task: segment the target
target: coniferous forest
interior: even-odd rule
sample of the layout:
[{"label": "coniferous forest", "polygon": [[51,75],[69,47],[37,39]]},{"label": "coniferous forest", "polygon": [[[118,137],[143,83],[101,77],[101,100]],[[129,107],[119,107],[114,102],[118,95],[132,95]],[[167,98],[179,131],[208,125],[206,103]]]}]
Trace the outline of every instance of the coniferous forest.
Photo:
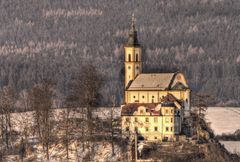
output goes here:
[{"label": "coniferous forest", "polygon": [[12,86],[18,100],[24,91],[45,80],[50,80],[55,85],[56,99],[62,100],[67,95],[69,85],[74,75],[81,70],[83,64],[91,64],[96,67],[103,81],[101,92],[101,106],[108,106],[114,94],[119,105],[123,102],[124,56],[123,46],[127,39],[130,24],[131,14],[135,14],[139,40],[143,48],[144,72],[167,72],[182,71],[185,75],[193,92],[205,93],[211,95],[215,105],[229,105],[234,106],[239,105],[240,93],[240,0],[234,0],[131,0],[127,1],[119,0],[40,0],[0,0],[0,87]]}]

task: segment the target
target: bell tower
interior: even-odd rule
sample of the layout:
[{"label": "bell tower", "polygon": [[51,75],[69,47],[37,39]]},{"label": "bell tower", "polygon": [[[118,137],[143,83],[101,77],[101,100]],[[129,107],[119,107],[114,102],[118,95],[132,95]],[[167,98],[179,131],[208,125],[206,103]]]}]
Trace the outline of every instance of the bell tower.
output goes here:
[{"label": "bell tower", "polygon": [[132,16],[131,27],[129,31],[128,41],[125,45],[124,47],[125,51],[125,88],[127,87],[130,82],[131,81],[135,79],[138,74],[142,73],[142,60],[141,55],[142,57],[142,51],[141,46],[138,42],[137,36],[137,32],[135,28],[135,20],[134,13]]}]

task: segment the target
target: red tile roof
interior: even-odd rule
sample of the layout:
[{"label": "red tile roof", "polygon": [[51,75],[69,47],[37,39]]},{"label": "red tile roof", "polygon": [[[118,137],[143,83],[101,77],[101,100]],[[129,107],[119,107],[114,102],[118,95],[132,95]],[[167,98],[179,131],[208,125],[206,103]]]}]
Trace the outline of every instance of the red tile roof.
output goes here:
[{"label": "red tile roof", "polygon": [[160,111],[156,111],[155,109],[158,104],[156,103],[129,103],[131,104],[127,104],[123,106],[121,111],[121,115],[134,115],[132,114],[136,111],[138,111],[138,109],[140,106],[144,106],[145,107],[147,112],[150,112],[150,115],[160,115]]},{"label": "red tile roof", "polygon": [[127,115],[133,115],[134,112],[138,111],[138,109],[140,106],[144,106],[145,107],[147,112],[150,112],[150,116],[153,115],[161,115],[160,112],[161,111],[156,111],[156,109],[155,109],[158,104],[162,104],[162,106],[168,106],[175,107],[175,106],[174,102],[178,102],[181,105],[183,105],[181,100],[179,100],[173,95],[169,93],[167,95],[162,97],[161,102],[162,103],[131,103],[127,104],[122,107],[121,114],[122,116]]}]

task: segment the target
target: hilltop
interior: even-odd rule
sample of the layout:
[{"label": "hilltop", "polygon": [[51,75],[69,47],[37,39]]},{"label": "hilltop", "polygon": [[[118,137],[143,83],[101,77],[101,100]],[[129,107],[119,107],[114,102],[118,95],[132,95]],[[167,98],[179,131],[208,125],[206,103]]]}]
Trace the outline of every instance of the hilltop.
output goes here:
[{"label": "hilltop", "polygon": [[[119,120],[120,114],[120,108],[117,107],[113,109],[103,107],[94,110],[94,133],[93,138],[89,141],[82,142],[83,135],[81,134],[82,130],[74,124],[70,127],[71,132],[68,137],[69,139],[69,161],[75,161],[79,160],[90,161],[129,161],[132,155],[130,144],[131,142],[123,140],[120,133],[118,131],[119,125],[114,126],[114,146],[115,154],[112,156],[111,137],[111,128],[109,125],[112,110],[114,115],[113,117],[115,120]],[[166,160],[170,162],[173,161],[210,162],[215,160],[219,162],[236,162],[240,161],[239,157],[235,154],[230,153],[215,139],[212,131],[203,120],[201,123],[202,130],[199,141],[196,140],[196,136],[191,138],[181,138],[180,142],[170,143],[164,143],[160,144],[155,143],[151,144],[149,142],[143,150],[142,159],[158,159]],[[24,139],[26,149],[24,156],[24,161],[46,161],[45,149],[44,151],[35,132],[34,134],[35,127],[33,119],[33,112],[25,112],[21,113],[11,113],[12,123],[12,131],[14,132],[11,144],[11,149],[4,153],[3,157],[0,156],[0,161],[16,161],[21,159],[21,148],[23,145],[21,139]],[[55,109],[53,119],[54,127],[52,131],[49,150],[51,162],[60,161],[66,161],[67,155],[66,144],[64,140],[67,136],[63,132],[67,129],[62,126],[66,119],[66,109]],[[81,113],[75,113],[71,111],[70,118],[71,120],[76,122],[82,119]],[[85,142],[85,150],[83,147]]]},{"label": "hilltop", "polygon": [[127,39],[127,35],[130,24],[130,15],[134,12],[137,19],[136,24],[139,35],[139,41],[143,44],[144,70],[154,72],[166,72],[183,71],[193,91],[211,94],[215,99],[214,104],[225,105],[239,105],[240,63],[239,47],[240,37],[240,2],[224,0],[195,0],[149,1],[145,0],[121,1],[99,0],[82,1],[68,0],[56,1],[48,0],[41,1],[31,0],[2,0],[0,6],[0,86],[11,85],[18,92],[31,87],[45,79],[50,79],[55,83],[59,96],[66,96],[68,84],[76,70],[80,68],[82,63],[89,62],[97,67],[104,77],[105,85],[102,89],[103,98],[100,104],[108,105],[112,93],[108,85],[115,87],[120,90],[117,97],[118,104],[122,102],[123,86],[123,45]]}]

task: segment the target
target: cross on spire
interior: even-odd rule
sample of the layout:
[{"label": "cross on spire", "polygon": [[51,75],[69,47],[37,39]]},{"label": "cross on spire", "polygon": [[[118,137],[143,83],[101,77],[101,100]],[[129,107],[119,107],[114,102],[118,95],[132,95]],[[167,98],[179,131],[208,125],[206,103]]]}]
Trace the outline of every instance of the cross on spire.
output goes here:
[{"label": "cross on spire", "polygon": [[134,15],[134,13],[132,13],[131,22],[132,20],[131,24],[132,28],[134,28],[135,30],[135,25],[136,19]]},{"label": "cross on spire", "polygon": [[137,37],[137,32],[135,27],[135,23],[136,21],[134,13],[132,13],[131,20],[131,27],[129,31],[129,35],[127,45],[134,46],[138,46],[139,45]]}]

